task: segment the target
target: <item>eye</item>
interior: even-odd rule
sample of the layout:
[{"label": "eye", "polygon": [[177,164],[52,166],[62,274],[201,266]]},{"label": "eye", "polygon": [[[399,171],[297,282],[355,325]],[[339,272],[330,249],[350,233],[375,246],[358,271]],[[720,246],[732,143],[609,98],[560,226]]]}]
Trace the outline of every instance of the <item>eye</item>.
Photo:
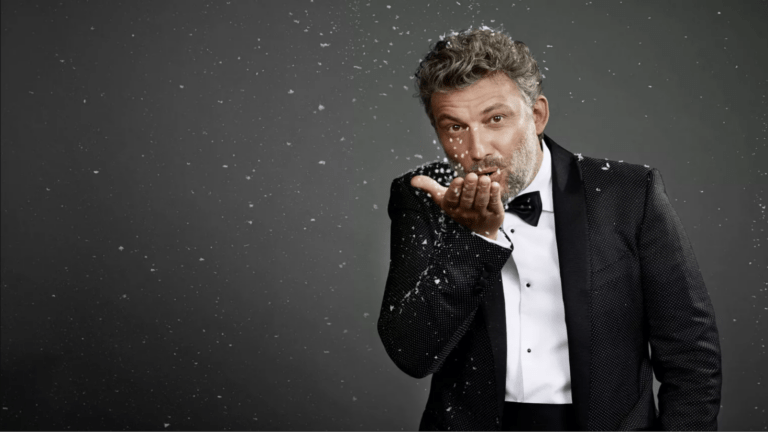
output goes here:
[{"label": "eye", "polygon": [[491,120],[492,123],[499,123],[503,118],[503,116],[501,115],[496,115],[492,117]]},{"label": "eye", "polygon": [[449,130],[452,131],[457,132],[461,130],[462,129],[460,125],[454,124],[450,126]]}]

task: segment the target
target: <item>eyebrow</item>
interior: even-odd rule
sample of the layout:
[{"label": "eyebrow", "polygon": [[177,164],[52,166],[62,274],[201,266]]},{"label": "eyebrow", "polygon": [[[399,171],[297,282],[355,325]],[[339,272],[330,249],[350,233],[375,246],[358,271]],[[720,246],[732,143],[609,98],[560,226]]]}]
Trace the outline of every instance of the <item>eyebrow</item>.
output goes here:
[{"label": "eyebrow", "polygon": [[505,108],[509,110],[511,110],[511,108],[505,104],[503,103],[497,103],[487,108],[485,108],[482,112],[482,114],[486,114],[491,111],[501,108]]},{"label": "eyebrow", "polygon": [[447,119],[453,121],[457,123],[462,123],[462,121],[448,114],[443,114],[439,115],[436,121],[436,125]]},{"label": "eyebrow", "polygon": [[[497,103],[484,109],[481,113],[483,115],[500,108],[504,108],[511,111],[511,108],[507,105],[503,103]],[[444,120],[447,119],[458,123],[462,123],[462,121],[448,114],[443,113],[439,115],[436,121],[436,124],[440,123]]]}]

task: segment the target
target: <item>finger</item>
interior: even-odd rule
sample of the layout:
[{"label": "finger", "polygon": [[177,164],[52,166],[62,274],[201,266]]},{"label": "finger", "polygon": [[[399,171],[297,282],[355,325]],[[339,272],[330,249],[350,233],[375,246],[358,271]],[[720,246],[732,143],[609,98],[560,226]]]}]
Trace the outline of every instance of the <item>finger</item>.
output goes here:
[{"label": "finger", "polygon": [[484,175],[479,178],[474,204],[474,209],[478,211],[486,210],[489,202],[490,192],[489,193],[491,183],[490,178]]},{"label": "finger", "polygon": [[461,193],[460,206],[467,210],[471,209],[473,205],[475,196],[477,181],[478,179],[476,173],[469,173],[466,177],[464,182],[464,186]]},{"label": "finger", "polygon": [[461,177],[457,177],[452,180],[447,191],[446,191],[444,203],[443,208],[454,208],[458,207],[461,195],[462,187],[464,183],[464,179]]},{"label": "finger", "polygon": [[421,189],[429,194],[435,203],[439,206],[441,206],[443,200],[447,189],[428,176],[419,175],[413,177],[411,180],[411,186]]},{"label": "finger", "polygon": [[487,207],[489,211],[497,215],[504,215],[504,208],[501,202],[501,188],[499,182],[493,182],[490,187],[490,197],[489,202]]}]

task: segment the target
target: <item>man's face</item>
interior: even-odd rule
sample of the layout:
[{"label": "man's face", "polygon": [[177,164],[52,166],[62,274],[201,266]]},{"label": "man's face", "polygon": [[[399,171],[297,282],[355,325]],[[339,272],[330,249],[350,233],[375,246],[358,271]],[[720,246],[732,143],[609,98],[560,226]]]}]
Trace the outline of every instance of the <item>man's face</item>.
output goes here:
[{"label": "man's face", "polygon": [[503,73],[490,75],[463,89],[450,92],[433,94],[431,101],[437,135],[443,148],[454,169],[462,177],[471,172],[482,175],[491,171],[490,179],[500,184],[503,203],[523,190],[533,179],[538,171],[543,155],[537,135],[542,132],[548,119],[548,108],[545,96],[539,96],[533,111],[527,105],[515,82]]}]

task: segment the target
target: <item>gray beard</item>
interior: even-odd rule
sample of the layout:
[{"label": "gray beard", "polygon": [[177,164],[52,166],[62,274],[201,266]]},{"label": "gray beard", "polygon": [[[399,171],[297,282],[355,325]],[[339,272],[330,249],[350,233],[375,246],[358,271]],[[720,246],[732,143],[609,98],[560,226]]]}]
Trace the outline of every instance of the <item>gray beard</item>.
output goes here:
[{"label": "gray beard", "polygon": [[[534,128],[530,128],[517,147],[510,160],[505,160],[499,157],[485,159],[482,164],[473,164],[470,168],[470,172],[475,172],[481,169],[486,169],[490,167],[508,168],[508,174],[506,180],[506,191],[502,190],[501,200],[504,205],[512,198],[518,195],[533,179],[538,171],[535,165],[537,159],[536,146],[539,142]],[[461,164],[448,156],[451,165],[456,172],[458,177],[465,177],[466,173]]]}]

